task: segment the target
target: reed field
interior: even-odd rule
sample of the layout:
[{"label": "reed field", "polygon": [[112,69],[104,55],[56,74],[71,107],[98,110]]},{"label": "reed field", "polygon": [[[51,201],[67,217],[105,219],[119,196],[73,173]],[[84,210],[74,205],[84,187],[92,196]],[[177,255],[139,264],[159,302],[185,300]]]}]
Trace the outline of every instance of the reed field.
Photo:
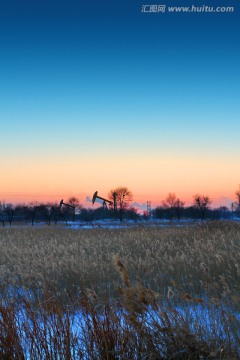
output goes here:
[{"label": "reed field", "polygon": [[27,227],[22,226],[0,228],[0,287],[1,291],[0,316],[0,359],[107,359],[112,360],[159,359],[240,359],[240,223],[223,221],[186,226],[137,226],[119,229],[71,229],[59,226]]}]

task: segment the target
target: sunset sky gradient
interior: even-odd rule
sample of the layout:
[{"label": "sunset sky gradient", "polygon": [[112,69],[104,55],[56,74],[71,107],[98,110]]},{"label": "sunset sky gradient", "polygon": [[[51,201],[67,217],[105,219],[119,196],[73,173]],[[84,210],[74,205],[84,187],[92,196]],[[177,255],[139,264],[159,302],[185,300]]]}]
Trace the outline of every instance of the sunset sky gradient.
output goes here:
[{"label": "sunset sky gradient", "polygon": [[[239,142],[240,126],[240,47],[239,43],[240,23],[239,1],[208,0],[204,4],[197,0],[197,5],[235,6],[234,13],[141,14],[141,5],[154,2],[133,0],[90,2],[60,0],[10,1],[1,2],[0,9],[0,200],[8,202],[56,200],[74,195],[79,197],[82,203],[97,190],[104,197],[112,187],[123,185],[133,191],[135,201],[141,203],[151,200],[153,205],[159,204],[169,192],[174,192],[189,204],[195,192],[211,196],[215,205],[229,205],[240,182],[240,146]],[[186,0],[165,0],[160,4],[183,6],[195,4]]]}]

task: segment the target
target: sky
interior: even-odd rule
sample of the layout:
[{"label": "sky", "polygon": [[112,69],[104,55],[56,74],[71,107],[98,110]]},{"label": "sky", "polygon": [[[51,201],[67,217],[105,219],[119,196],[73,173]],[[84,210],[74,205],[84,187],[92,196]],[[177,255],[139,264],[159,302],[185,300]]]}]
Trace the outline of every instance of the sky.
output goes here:
[{"label": "sky", "polygon": [[[240,24],[240,2],[235,0],[147,0],[119,0],[87,2],[71,0],[45,0],[25,1],[5,0],[0,2],[0,201],[10,202],[53,201],[76,195],[84,205],[97,189],[101,196],[106,196],[111,189],[118,186],[127,186],[133,193],[135,202],[141,204],[151,201],[153,206],[159,205],[169,192],[175,192],[181,199],[190,204],[194,194],[198,193],[210,196],[215,206],[230,204],[240,183],[240,169],[239,165],[240,149],[239,139],[240,127],[240,46],[239,42]],[[234,12],[190,12],[174,13],[167,10],[172,6],[233,6]],[[165,12],[149,12],[150,5],[166,5]]]}]

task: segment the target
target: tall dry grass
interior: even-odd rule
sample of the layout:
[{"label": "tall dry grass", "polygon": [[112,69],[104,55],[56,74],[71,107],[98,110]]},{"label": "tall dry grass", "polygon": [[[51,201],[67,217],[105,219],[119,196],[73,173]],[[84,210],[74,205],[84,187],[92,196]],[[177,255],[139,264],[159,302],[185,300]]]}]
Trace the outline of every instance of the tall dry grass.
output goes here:
[{"label": "tall dry grass", "polygon": [[212,223],[193,227],[165,228],[153,227],[149,228],[73,230],[58,228],[6,228],[0,230],[0,273],[1,295],[0,320],[0,359],[7,359],[230,359],[239,359],[240,337],[239,308],[240,281],[240,225],[235,223]]}]

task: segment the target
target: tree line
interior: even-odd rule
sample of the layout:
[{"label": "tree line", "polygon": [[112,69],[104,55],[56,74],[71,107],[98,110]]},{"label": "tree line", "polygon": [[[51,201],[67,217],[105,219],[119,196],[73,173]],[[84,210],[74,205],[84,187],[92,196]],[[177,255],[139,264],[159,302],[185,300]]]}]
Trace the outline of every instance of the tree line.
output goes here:
[{"label": "tree line", "polygon": [[232,203],[231,208],[225,206],[221,206],[216,208],[210,208],[212,201],[208,195],[195,194],[193,197],[193,203],[189,206],[185,206],[185,202],[178,198],[175,193],[169,193],[159,206],[150,211],[144,211],[141,215],[137,208],[132,206],[133,196],[132,192],[126,187],[118,187],[109,191],[108,198],[113,204],[109,206],[103,206],[96,209],[86,208],[82,206],[78,198],[73,196],[68,199],[66,203],[48,202],[44,203],[34,202],[34,201],[27,204],[6,204],[0,201],[0,220],[3,226],[7,223],[11,226],[13,222],[22,222],[34,224],[41,222],[45,222],[48,226],[52,223],[56,224],[61,221],[67,222],[83,221],[91,223],[95,220],[106,219],[119,219],[121,222],[124,219],[138,220],[143,219],[147,220],[151,218],[156,219],[180,220],[181,219],[230,219],[236,216],[240,217],[240,190],[235,193],[236,197],[236,201]]}]

